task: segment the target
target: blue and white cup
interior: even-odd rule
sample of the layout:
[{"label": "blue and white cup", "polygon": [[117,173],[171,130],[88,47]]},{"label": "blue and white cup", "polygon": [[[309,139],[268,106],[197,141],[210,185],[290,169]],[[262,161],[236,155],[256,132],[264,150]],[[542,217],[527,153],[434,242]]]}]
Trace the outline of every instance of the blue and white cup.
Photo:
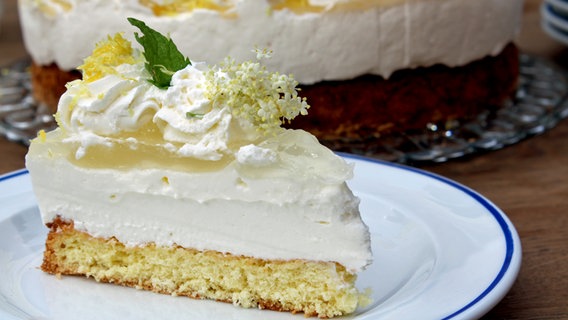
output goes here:
[{"label": "blue and white cup", "polygon": [[568,0],[545,0],[541,6],[542,27],[546,33],[556,40],[568,45]]}]

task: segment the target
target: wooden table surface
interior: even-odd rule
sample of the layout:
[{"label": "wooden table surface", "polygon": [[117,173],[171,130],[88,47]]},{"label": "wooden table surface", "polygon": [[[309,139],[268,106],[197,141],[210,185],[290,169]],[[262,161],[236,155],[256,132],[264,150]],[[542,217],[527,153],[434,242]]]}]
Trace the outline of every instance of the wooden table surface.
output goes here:
[{"label": "wooden table surface", "polygon": [[[553,129],[504,149],[468,158],[435,165],[429,165],[422,168],[442,175],[466,185],[481,193],[501,208],[513,222],[521,238],[523,253],[522,267],[518,279],[504,299],[482,319],[568,319],[568,118]],[[523,51],[548,58],[563,66],[568,66],[568,49],[548,37],[540,30],[538,8],[541,0],[527,0],[523,28],[517,43]],[[0,65],[5,65],[27,56],[22,43],[16,10],[16,0],[4,0],[5,12],[0,29]],[[0,138],[0,174],[24,167],[25,147]]]}]

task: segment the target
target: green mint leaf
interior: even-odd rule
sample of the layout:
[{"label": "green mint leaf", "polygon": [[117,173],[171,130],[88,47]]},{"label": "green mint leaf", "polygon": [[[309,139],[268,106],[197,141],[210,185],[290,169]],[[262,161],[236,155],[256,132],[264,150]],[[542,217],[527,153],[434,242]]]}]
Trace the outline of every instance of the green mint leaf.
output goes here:
[{"label": "green mint leaf", "polygon": [[191,64],[189,59],[180,52],[172,40],[149,27],[142,21],[132,18],[127,18],[130,24],[140,29],[143,35],[141,36],[137,33],[134,34],[137,41],[144,49],[144,56],[146,59],[145,67],[152,77],[151,83],[160,88],[166,88],[170,86],[171,79],[173,74]]}]

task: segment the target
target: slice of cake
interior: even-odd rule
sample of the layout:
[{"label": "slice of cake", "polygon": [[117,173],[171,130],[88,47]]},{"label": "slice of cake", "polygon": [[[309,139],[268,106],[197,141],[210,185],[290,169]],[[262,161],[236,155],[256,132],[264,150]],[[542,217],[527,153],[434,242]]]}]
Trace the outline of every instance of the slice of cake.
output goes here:
[{"label": "slice of cake", "polygon": [[[257,62],[236,63],[229,58],[217,68],[188,60],[178,51],[173,42],[134,18],[129,20],[143,32],[135,37],[144,49],[143,54],[119,33],[100,43],[81,67],[84,79],[70,82],[60,101],[56,118],[60,127],[48,133],[42,132],[32,141],[26,160],[43,221],[50,228],[41,270],[58,275],[82,275],[102,281],[168,294],[230,302],[238,306],[304,313],[309,316],[332,317],[352,313],[364,298],[355,286],[356,274],[371,262],[370,235],[358,212],[359,201],[344,182],[352,176],[352,167],[305,131],[282,128],[280,124],[308,111],[306,101],[297,96],[295,80],[288,76],[269,72]],[[259,59],[270,54],[265,50],[258,50]]]},{"label": "slice of cake", "polygon": [[482,113],[499,108],[515,93],[518,77],[518,52],[513,42],[519,29],[524,0],[223,0],[173,0],[169,1],[147,0],[134,1],[114,0],[20,0],[19,9],[26,46],[34,62],[32,69],[36,97],[43,102],[56,101],[68,76],[79,76],[73,70],[92,49],[100,35],[124,30],[126,22],[120,17],[133,16],[148,22],[158,30],[178,40],[180,51],[196,60],[216,64],[229,55],[239,62],[251,59],[250,48],[257,46],[270,49],[276,53],[266,64],[269,70],[290,74],[300,83],[301,95],[307,97],[313,108],[309,115],[291,123],[294,127],[307,129],[323,141],[373,138],[427,128],[429,124],[444,124],[453,120],[471,119]]}]

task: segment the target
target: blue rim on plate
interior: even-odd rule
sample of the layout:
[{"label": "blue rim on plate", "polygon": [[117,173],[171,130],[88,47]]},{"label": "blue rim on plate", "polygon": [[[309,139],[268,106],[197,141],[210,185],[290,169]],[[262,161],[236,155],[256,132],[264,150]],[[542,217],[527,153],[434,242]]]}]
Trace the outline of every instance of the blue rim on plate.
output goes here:
[{"label": "blue rim on plate", "polygon": [[15,171],[2,175],[0,175],[0,182],[14,178],[19,176],[24,175],[29,173],[27,169],[22,169]]}]

